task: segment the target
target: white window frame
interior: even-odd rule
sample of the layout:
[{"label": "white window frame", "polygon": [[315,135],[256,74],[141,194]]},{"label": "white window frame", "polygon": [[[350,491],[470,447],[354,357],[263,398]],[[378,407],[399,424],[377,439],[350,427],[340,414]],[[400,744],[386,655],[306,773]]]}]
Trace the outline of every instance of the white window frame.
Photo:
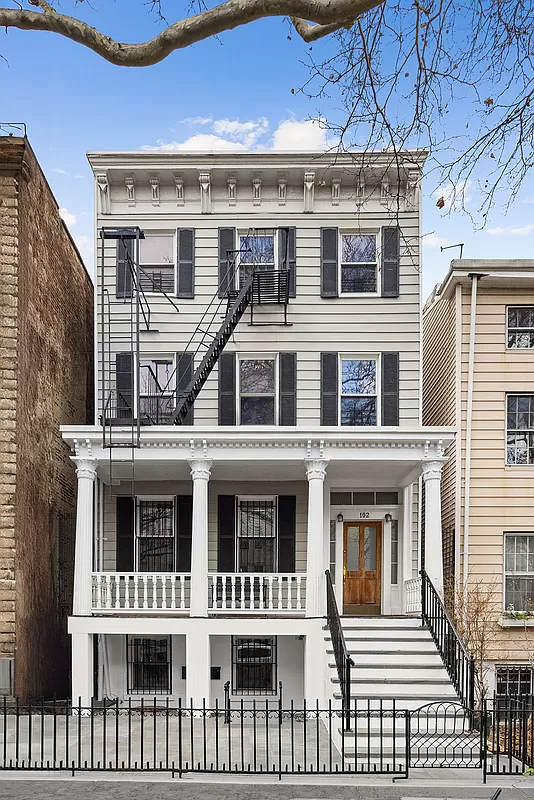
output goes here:
[{"label": "white window frame", "polygon": [[[236,382],[236,419],[237,425],[244,425],[244,427],[255,427],[241,423],[241,394],[240,367],[241,361],[274,361],[274,375],[275,379],[274,402],[274,420],[271,426],[278,426],[279,422],[279,353],[268,353],[260,354],[256,353],[251,355],[238,353],[237,356]],[[262,425],[257,427],[266,428],[271,427],[268,425]],[[249,396],[263,396],[260,394],[256,395],[246,395]]]},{"label": "white window frame", "polygon": [[[352,429],[355,428],[372,428],[379,427],[381,423],[381,363],[379,354],[363,354],[358,355],[352,354],[339,354],[338,373],[338,423],[340,427]],[[342,365],[343,361],[364,361],[362,360],[374,361],[376,365],[376,374],[375,378],[376,386],[376,425],[370,426],[342,426],[341,419],[341,406],[343,397],[375,397],[375,395],[355,395],[342,393]]]},{"label": "white window frame", "polygon": [[[278,495],[236,495],[235,529],[236,551],[236,571],[243,575],[263,574],[261,573],[240,573],[240,558],[239,539],[241,538],[239,534],[239,506],[241,501],[261,501],[265,502],[270,501],[274,503],[274,537],[267,538],[274,538],[274,565],[273,572],[277,574],[278,568],[278,539],[279,535],[278,526]],[[271,573],[262,573],[266,575]]]},{"label": "white window frame", "polygon": [[246,230],[244,229],[237,229],[237,247],[238,253],[234,278],[234,289],[240,289],[240,277],[241,261],[239,253],[240,253],[240,243],[241,237],[245,237],[257,235],[260,236],[270,235],[272,234],[261,233],[261,231],[272,231],[273,239],[273,254],[274,258],[273,265],[273,271],[278,269],[278,227],[269,228],[271,227],[259,228],[252,226]]},{"label": "white window frame", "polygon": [[[515,352],[534,352],[534,347],[511,347],[509,344],[509,335],[510,331],[509,322],[509,311],[513,309],[530,309],[534,310],[534,304],[513,304],[506,306],[506,349]],[[534,335],[534,327],[530,329],[524,329],[527,334],[530,330]],[[516,328],[515,330],[522,330]]]},{"label": "white window frame", "polygon": [[[177,232],[174,228],[173,230],[155,230],[145,231],[145,239],[153,237],[161,237],[172,238],[173,270],[173,279],[174,283],[172,291],[166,293],[174,296],[176,292],[178,276],[177,239]],[[139,268],[161,266],[157,264],[140,263],[142,245],[140,240],[139,245],[138,262]],[[152,290],[142,290],[146,296],[157,297],[164,297],[163,292],[156,292]]]},{"label": "white window frame", "polygon": [[[338,275],[339,297],[373,297],[380,296],[381,292],[381,258],[379,229],[373,228],[364,230],[342,229],[339,230],[338,252]],[[375,236],[376,245],[375,249],[376,259],[376,291],[372,292],[342,292],[342,249],[343,237],[348,235]],[[366,266],[366,263],[370,264],[372,262],[354,263],[354,266]],[[352,266],[352,264],[347,264],[347,266]]]},{"label": "white window frame", "polygon": [[[534,400],[534,392],[522,392],[518,391],[516,392],[509,392],[505,394],[504,421],[504,462],[505,466],[516,470],[522,469],[521,468],[530,470],[534,467],[534,463],[513,463],[508,461],[508,434],[509,430],[520,430],[518,429],[508,429],[508,397],[532,397]],[[532,430],[534,434],[534,428]]]},{"label": "white window frame", "polygon": [[[139,567],[139,539],[149,537],[139,537],[141,520],[140,507],[140,501],[158,502],[156,501],[172,501],[173,505],[173,537],[174,541],[173,556],[173,568],[172,572],[174,572],[176,567],[176,512],[176,499],[174,495],[143,495],[135,495],[135,530],[134,553],[134,560],[135,572],[140,572]],[[151,571],[141,574],[150,574],[155,571]],[[147,637],[151,639],[156,637]]]},{"label": "white window frame", "polygon": [[[172,393],[174,393],[176,388],[177,373],[176,354],[165,355],[167,354],[149,354],[139,358],[138,368],[134,367],[133,386],[134,398],[133,396],[134,415],[136,419],[139,413],[138,399],[141,397],[141,386],[139,385],[141,377],[141,362],[159,362],[168,361],[172,363],[173,376],[172,387]],[[155,296],[161,296],[158,292]]]},{"label": "white window frame", "polygon": [[[525,536],[534,538],[534,531],[530,530],[528,531],[505,531],[503,539],[503,583],[502,600],[503,610],[507,611],[507,602],[506,597],[507,593],[506,582],[507,577],[516,577],[520,578],[525,577],[534,579],[534,572],[508,572],[506,568],[506,541],[508,537],[512,537]],[[515,611],[523,612],[531,609],[520,609],[514,608]],[[533,599],[533,611],[534,609],[534,597]]]}]

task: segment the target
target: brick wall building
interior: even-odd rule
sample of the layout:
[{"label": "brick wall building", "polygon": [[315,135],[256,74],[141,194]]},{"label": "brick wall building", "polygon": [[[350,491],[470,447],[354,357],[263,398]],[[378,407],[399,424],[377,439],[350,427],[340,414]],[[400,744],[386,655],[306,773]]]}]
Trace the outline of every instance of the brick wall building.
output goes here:
[{"label": "brick wall building", "polygon": [[58,432],[61,424],[93,422],[93,288],[79,253],[59,214],[58,205],[26,138],[0,136],[0,693],[13,693],[22,698],[67,694],[69,662],[66,622],[72,590],[72,571],[76,478],[69,450]]}]

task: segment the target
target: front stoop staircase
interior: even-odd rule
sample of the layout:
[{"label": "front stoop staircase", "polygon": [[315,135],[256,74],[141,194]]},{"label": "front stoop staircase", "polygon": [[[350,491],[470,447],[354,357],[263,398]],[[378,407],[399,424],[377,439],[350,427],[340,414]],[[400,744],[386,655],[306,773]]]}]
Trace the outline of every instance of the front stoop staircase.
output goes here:
[{"label": "front stoop staircase", "polygon": [[[348,731],[341,723],[336,733],[335,744],[344,751],[346,760],[353,760],[356,769],[363,764],[383,766],[388,763],[399,765],[406,759],[407,741],[409,736],[411,766],[457,766],[470,765],[480,758],[480,733],[470,730],[470,723],[442,661],[429,629],[421,624],[421,620],[407,617],[339,617],[348,653],[354,662],[351,672],[351,707],[354,711]],[[342,697],[330,633],[326,627],[327,680],[333,704],[341,708]]]}]

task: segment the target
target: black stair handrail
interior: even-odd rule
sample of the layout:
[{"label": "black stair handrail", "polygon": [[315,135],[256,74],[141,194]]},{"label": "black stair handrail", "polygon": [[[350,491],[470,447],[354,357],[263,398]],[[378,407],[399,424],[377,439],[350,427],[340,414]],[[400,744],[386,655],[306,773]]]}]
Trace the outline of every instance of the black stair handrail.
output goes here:
[{"label": "black stair handrail", "polygon": [[429,630],[458,696],[469,711],[473,712],[475,708],[475,693],[476,671],[475,659],[470,653],[458,632],[454,623],[446,609],[443,600],[424,569],[421,569],[421,600],[422,622],[428,626]]},{"label": "black stair handrail", "polygon": [[340,682],[344,714],[344,723],[346,730],[350,729],[351,683],[351,668],[355,666],[354,661],[348,653],[330,572],[326,569],[327,615],[327,622],[331,637],[338,677]]}]

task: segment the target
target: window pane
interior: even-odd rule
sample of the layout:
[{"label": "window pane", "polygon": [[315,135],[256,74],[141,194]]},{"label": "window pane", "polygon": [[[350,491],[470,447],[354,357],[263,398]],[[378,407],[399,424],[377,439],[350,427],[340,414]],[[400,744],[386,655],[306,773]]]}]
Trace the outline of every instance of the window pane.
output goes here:
[{"label": "window pane", "polygon": [[341,403],[341,424],[353,426],[372,426],[377,424],[376,403],[376,398],[370,398],[361,397],[357,398],[342,398]]},{"label": "window pane", "polygon": [[275,410],[274,397],[241,397],[241,410],[240,421],[242,425],[274,425],[274,414]]},{"label": "window pane", "polygon": [[398,492],[392,492],[385,491],[381,492],[376,492],[376,502],[378,506],[382,504],[387,505],[398,505]]},{"label": "window pane", "polygon": [[174,569],[174,538],[167,538],[159,537],[153,538],[145,537],[138,539],[138,570],[141,572],[172,572]]},{"label": "window pane", "polygon": [[240,360],[240,390],[241,394],[274,394],[275,390],[275,364],[274,360]]},{"label": "window pane", "polygon": [[331,577],[333,582],[335,582],[336,549],[336,520],[330,520],[330,529],[329,552],[329,566]]},{"label": "window pane", "polygon": [[275,504],[273,500],[265,501],[259,500],[243,501],[239,501],[239,520],[238,535],[242,537],[275,537]]},{"label": "window pane", "polygon": [[265,264],[274,265],[274,234],[268,234],[264,235],[240,236],[240,263],[245,264]]},{"label": "window pane", "polygon": [[394,585],[398,584],[398,520],[392,520],[391,525],[391,583]]},{"label": "window pane", "polygon": [[346,395],[357,394],[376,394],[376,360],[342,360],[342,381],[341,392]]},{"label": "window pane", "polygon": [[166,537],[173,536],[174,518],[174,504],[172,500],[165,500],[151,501],[141,500],[139,504],[140,518],[140,524],[139,537],[147,536],[152,537]]},{"label": "window pane", "polygon": [[365,526],[364,531],[364,571],[372,571],[376,570],[377,546],[377,536],[376,527],[370,526]]},{"label": "window pane", "polygon": [[332,491],[330,497],[330,501],[332,505],[352,505],[352,492],[338,492]]},{"label": "window pane", "polygon": [[343,264],[356,263],[372,263],[376,262],[376,235],[356,235],[350,234],[342,236],[342,256],[341,260]]},{"label": "window pane", "polygon": [[[275,571],[275,538],[239,538],[239,571],[243,573],[271,573]],[[266,585],[263,590],[268,591]],[[248,590],[250,594],[250,586]]]},{"label": "window pane", "polygon": [[341,293],[354,293],[377,292],[376,266],[368,266],[362,266],[354,267],[346,266],[342,266],[341,273]]},{"label": "window pane", "polygon": [[506,577],[505,588],[505,607],[512,605],[516,611],[530,611],[534,610],[534,578],[518,577]]},{"label": "window pane", "polygon": [[353,492],[353,505],[375,505],[375,494],[371,491],[366,492]]},{"label": "window pane", "polygon": [[347,560],[346,567],[348,571],[359,571],[360,567],[360,559],[359,526],[349,526],[347,529],[347,549],[346,558]]},{"label": "window pane", "polygon": [[163,265],[167,264],[171,265],[174,264],[174,240],[172,236],[147,236],[144,240],[140,240],[140,264],[146,264]]}]

